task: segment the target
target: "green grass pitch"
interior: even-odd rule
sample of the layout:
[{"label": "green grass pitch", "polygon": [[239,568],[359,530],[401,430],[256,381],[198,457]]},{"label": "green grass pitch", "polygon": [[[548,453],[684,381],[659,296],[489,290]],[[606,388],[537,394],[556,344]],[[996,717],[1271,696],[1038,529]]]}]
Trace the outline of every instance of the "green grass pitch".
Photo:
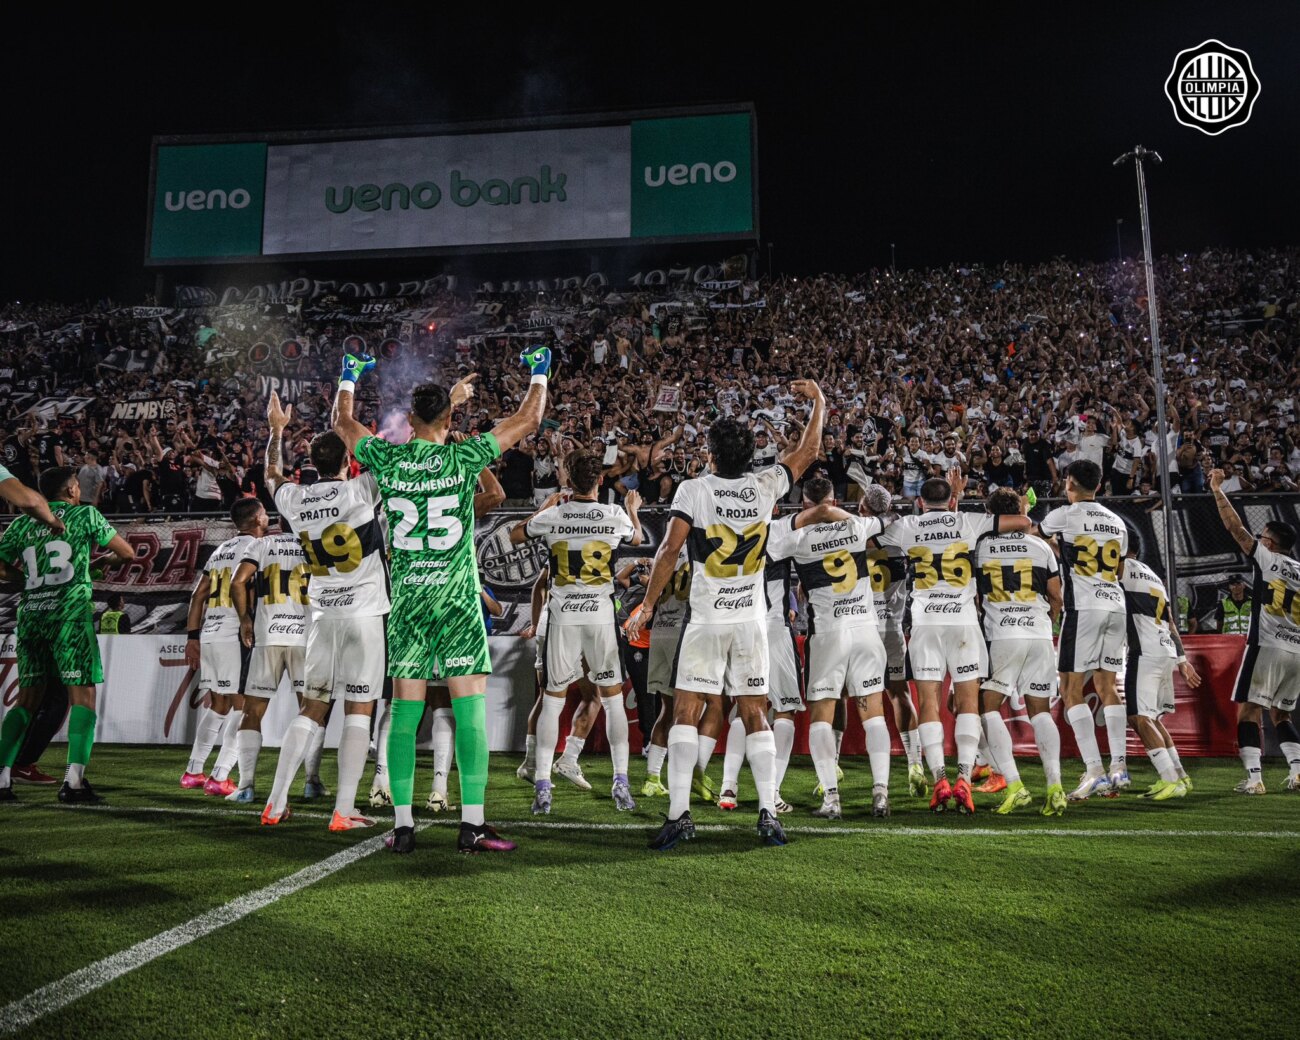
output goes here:
[{"label": "green grass pitch", "polygon": [[[905,771],[895,758],[893,819],[870,820],[866,760],[846,760],[846,818],[833,825],[811,819],[813,775],[807,759],[795,759],[782,790],[797,810],[784,818],[793,840],[786,848],[758,847],[747,771],[739,812],[695,806],[699,837],[669,854],[645,850],[666,800],[642,798],[637,813],[617,815],[608,799],[609,761],[588,755],[589,795],[557,780],[555,811],[538,826],[528,815],[531,789],[513,777],[517,756],[497,755],[488,796],[490,816],[521,845],[513,855],[457,856],[453,828],[428,813],[415,855],[397,858],[382,849],[90,991],[18,1031],[22,1037],[242,1038],[409,1037],[1011,1037],[1273,1037],[1290,1035],[1300,959],[1293,944],[1300,903],[1300,796],[1282,792],[1279,765],[1268,762],[1266,798],[1235,796],[1236,762],[1188,760],[1197,788],[1187,799],[1154,805],[1133,794],[1071,808],[1062,820],[1045,820],[1034,806],[1013,816],[935,817],[904,793]],[[282,828],[259,828],[256,813],[177,788],[186,749],[102,747],[90,770],[110,809],[59,808],[53,789],[17,788],[22,804],[0,808],[0,1034],[19,1001],[51,983],[372,838],[387,827],[335,836],[325,830],[330,804],[295,802],[300,815]],[[1149,765],[1134,763],[1134,791],[1154,781]],[[430,773],[422,756],[416,794],[422,804]],[[1040,795],[1042,774],[1030,766],[1024,779]],[[259,764],[268,783],[275,757],[267,751]],[[645,772],[633,761],[635,789]]]}]

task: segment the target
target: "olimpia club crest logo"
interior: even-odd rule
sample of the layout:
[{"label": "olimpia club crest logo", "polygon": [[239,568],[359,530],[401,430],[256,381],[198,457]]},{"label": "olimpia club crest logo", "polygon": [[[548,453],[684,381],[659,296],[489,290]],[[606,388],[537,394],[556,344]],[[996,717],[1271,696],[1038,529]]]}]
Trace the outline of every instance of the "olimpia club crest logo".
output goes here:
[{"label": "olimpia club crest logo", "polygon": [[1211,38],[1196,47],[1179,53],[1165,84],[1165,91],[1172,105],[1178,122],[1213,136],[1247,122],[1261,89],[1248,53]]}]

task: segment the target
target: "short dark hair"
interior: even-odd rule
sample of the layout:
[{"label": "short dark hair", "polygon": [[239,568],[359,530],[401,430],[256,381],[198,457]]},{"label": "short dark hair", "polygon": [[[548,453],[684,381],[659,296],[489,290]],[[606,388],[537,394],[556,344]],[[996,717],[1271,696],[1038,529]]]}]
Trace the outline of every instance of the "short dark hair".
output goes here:
[{"label": "short dark hair", "polygon": [[347,452],[346,445],[340,436],[332,431],[326,431],[314,437],[310,444],[309,452],[311,461],[323,479],[334,479],[342,469]]},{"label": "short dark hair", "polygon": [[570,451],[565,460],[570,485],[575,492],[581,495],[589,494],[598,486],[604,469],[602,456],[586,449],[579,448]]},{"label": "short dark hair", "polygon": [[258,510],[262,508],[261,502],[256,498],[240,498],[233,505],[231,511],[231,518],[237,530],[241,530],[250,525]]},{"label": "short dark hair", "polygon": [[806,500],[814,504],[821,503],[832,495],[834,489],[831,480],[818,474],[805,480],[803,486],[803,495]]},{"label": "short dark hair", "polygon": [[417,385],[412,392],[411,411],[419,421],[430,424],[436,422],[446,414],[450,407],[450,398],[448,392],[438,384],[431,383]]},{"label": "short dark hair", "polygon": [[1086,459],[1080,459],[1071,463],[1067,469],[1067,476],[1079,487],[1088,492],[1095,492],[1101,484],[1101,469],[1096,463]]},{"label": "short dark hair", "polygon": [[59,499],[67,488],[70,482],[75,479],[75,471],[72,467],[60,466],[48,468],[40,473],[38,480],[38,487],[41,494],[48,501]]},{"label": "short dark hair", "polygon": [[121,610],[125,604],[125,595],[119,592],[110,595],[108,601],[110,608],[117,610]]},{"label": "short dark hair", "polygon": [[986,500],[986,509],[989,514],[996,515],[1015,515],[1020,513],[1021,501],[1019,494],[1014,490],[1008,487],[999,487],[990,493]]},{"label": "short dark hair", "polygon": [[726,416],[715,421],[708,431],[708,442],[715,473],[725,479],[740,477],[750,465],[754,449],[754,435],[749,428],[734,417]]},{"label": "short dark hair", "polygon": [[1278,545],[1281,552],[1289,552],[1294,546],[1296,539],[1295,529],[1285,522],[1273,520],[1268,522],[1264,525],[1265,529]]},{"label": "short dark hair", "polygon": [[951,486],[945,478],[933,477],[923,482],[920,491],[920,496],[925,503],[930,506],[941,507],[946,506],[952,498],[952,491]]}]

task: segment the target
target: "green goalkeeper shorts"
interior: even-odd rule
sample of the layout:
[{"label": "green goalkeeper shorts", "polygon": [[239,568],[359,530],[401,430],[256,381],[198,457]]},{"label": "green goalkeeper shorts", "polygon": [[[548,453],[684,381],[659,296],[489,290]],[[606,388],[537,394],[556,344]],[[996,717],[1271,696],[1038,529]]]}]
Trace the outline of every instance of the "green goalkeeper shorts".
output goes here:
[{"label": "green goalkeeper shorts", "polygon": [[88,686],[104,682],[102,663],[96,634],[92,621],[73,621],[59,622],[36,618],[25,624],[20,614],[16,642],[20,687],[41,687],[55,679],[69,686]]},{"label": "green goalkeeper shorts", "polygon": [[477,595],[468,603],[433,604],[425,594],[405,596],[395,590],[388,622],[388,673],[393,678],[445,678],[492,673],[491,661],[481,607]]}]

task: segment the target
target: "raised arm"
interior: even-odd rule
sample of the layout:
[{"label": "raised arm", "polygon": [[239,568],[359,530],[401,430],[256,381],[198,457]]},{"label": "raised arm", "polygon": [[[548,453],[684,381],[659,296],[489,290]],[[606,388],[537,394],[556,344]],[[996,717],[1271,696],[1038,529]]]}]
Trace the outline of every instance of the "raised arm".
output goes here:
[{"label": "raised arm", "polygon": [[355,356],[345,353],[342,363],[342,370],[332,408],[331,419],[333,431],[341,437],[350,452],[354,452],[360,440],[370,435],[370,431],[353,417],[353,409],[356,384],[363,375],[375,366],[375,359],[368,355]]},{"label": "raised arm", "polygon": [[282,471],[282,441],[283,431],[292,418],[292,404],[282,409],[277,393],[272,391],[268,402],[267,417],[270,432],[265,455],[264,470],[265,482],[272,496],[287,479]]},{"label": "raised arm", "polygon": [[511,544],[518,545],[528,540],[526,529],[529,523],[537,516],[558,504],[563,500],[562,492],[556,491],[545,499],[540,507],[531,515],[517,524],[511,529],[509,537]]},{"label": "raised arm", "polygon": [[624,503],[633,527],[633,535],[628,544],[639,547],[644,541],[642,526],[638,513],[641,502],[641,497],[637,491],[629,491],[625,497]]},{"label": "raised arm", "polygon": [[16,478],[11,477],[0,482],[0,497],[22,512],[31,516],[56,533],[61,533],[65,530],[63,522],[53,515],[46,500],[38,492],[29,488]]},{"label": "raised arm", "polygon": [[520,355],[521,359],[529,368],[532,374],[528,390],[516,413],[496,425],[491,432],[502,453],[539,428],[546,408],[548,375],[551,367],[551,353],[548,348],[539,347]]},{"label": "raised arm", "polygon": [[1221,469],[1213,469],[1209,475],[1209,481],[1221,522],[1246,556],[1253,556],[1257,540],[1250,534],[1241,518],[1221,488],[1224,476]]},{"label": "raised arm", "polygon": [[812,414],[796,445],[781,456],[779,460],[789,468],[792,480],[798,480],[816,458],[820,449],[825,411],[825,398],[818,384],[812,380],[796,380],[791,386],[792,392],[813,402]]},{"label": "raised arm", "polygon": [[479,475],[480,490],[474,495],[474,515],[476,519],[498,507],[505,501],[506,495],[496,476],[490,468],[484,468]]},{"label": "raised arm", "polygon": [[636,639],[649,623],[658,600],[672,575],[678,555],[689,533],[690,525],[681,517],[673,516],[655,557],[646,593],[641,605],[641,611],[630,620],[627,629],[628,639]]}]

